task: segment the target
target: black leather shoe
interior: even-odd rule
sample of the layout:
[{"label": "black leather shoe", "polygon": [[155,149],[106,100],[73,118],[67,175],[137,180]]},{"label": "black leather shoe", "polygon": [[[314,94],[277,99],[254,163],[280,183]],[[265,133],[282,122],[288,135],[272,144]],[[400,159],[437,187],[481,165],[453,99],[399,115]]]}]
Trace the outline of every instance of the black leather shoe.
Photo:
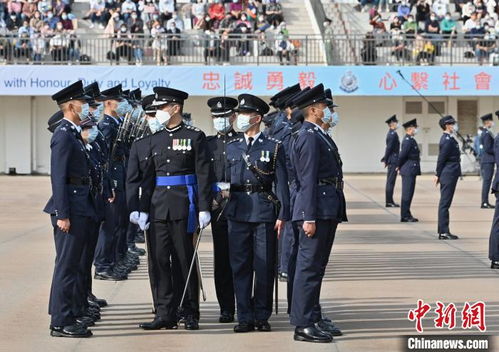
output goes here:
[{"label": "black leather shoe", "polygon": [[386,202],[385,207],[390,208],[399,208],[400,206],[399,204],[393,203],[387,203]]},{"label": "black leather shoe", "polygon": [[98,305],[98,307],[103,308],[101,307],[106,307],[108,304],[106,300],[104,299],[97,298],[95,295],[91,294],[88,298],[89,302],[92,302]]},{"label": "black leather shoe", "polygon": [[458,236],[448,233],[442,233],[444,234],[439,234],[438,240],[455,240],[459,238]]},{"label": "black leather shoe", "polygon": [[89,299],[87,301],[90,309],[97,310],[95,311],[100,311],[100,306],[95,302]]},{"label": "black leather shoe", "polygon": [[101,318],[101,317],[100,313],[95,311],[91,310],[88,309],[85,314],[85,316],[87,316],[91,318],[94,322],[100,320]]},{"label": "black leather shoe", "polygon": [[86,338],[92,336],[92,332],[85,327],[78,324],[73,324],[73,325],[61,327],[57,327],[51,326],[50,329],[51,330],[50,335],[54,337],[59,337],[82,338]]},{"label": "black leather shoe", "polygon": [[95,324],[95,320],[92,317],[88,316],[83,316],[76,318],[76,321],[79,325],[87,327],[96,325]]},{"label": "black leather shoe", "polygon": [[143,232],[139,232],[139,234],[138,232],[135,238],[135,243],[145,243],[145,238]]},{"label": "black leather shoe", "polygon": [[328,334],[332,336],[342,336],[342,331],[337,327],[329,320],[324,319],[315,324],[315,327],[323,332]]},{"label": "black leather shoe", "polygon": [[494,209],[495,207],[496,206],[489,204],[491,203],[484,202],[486,203],[482,203],[481,205],[481,209]]},{"label": "black leather shoe", "polygon": [[254,324],[250,323],[242,322],[240,323],[234,327],[234,332],[238,333],[242,333],[251,332],[255,330],[255,328]]},{"label": "black leather shoe", "polygon": [[234,321],[234,314],[232,313],[226,312],[222,312],[219,318],[219,323],[230,323]]},{"label": "black leather shoe", "polygon": [[325,333],[313,326],[302,328],[295,328],[294,339],[295,341],[299,341],[319,343],[329,343],[333,341],[333,337],[330,335]]},{"label": "black leather shoe", "polygon": [[281,282],[288,282],[288,274],[284,272],[280,272],[278,276],[278,280]]},{"label": "black leather shoe", "polygon": [[263,332],[267,332],[271,331],[271,327],[268,321],[256,321],[255,324],[256,329],[259,331]]},{"label": "black leather shoe", "polygon": [[492,261],[491,264],[491,269],[499,269],[499,261]]},{"label": "black leather shoe", "polygon": [[144,256],[146,253],[147,252],[143,249],[135,246],[133,247],[128,248],[128,252],[130,252],[139,256]]},{"label": "black leather shoe", "polygon": [[185,330],[199,330],[199,321],[193,316],[187,316],[185,320]]},{"label": "black leather shoe", "polygon": [[416,218],[412,217],[407,217],[405,218],[401,218],[401,222],[417,222],[420,221]]},{"label": "black leather shoe", "polygon": [[119,281],[125,280],[127,278],[126,277],[122,275],[118,275],[114,273],[104,272],[95,272],[94,279],[99,280]]},{"label": "black leather shoe", "polygon": [[178,327],[177,322],[174,321],[170,322],[165,321],[158,317],[156,317],[152,322],[148,323],[141,323],[140,322],[139,327],[145,330],[159,330],[164,328],[165,329],[177,329]]}]

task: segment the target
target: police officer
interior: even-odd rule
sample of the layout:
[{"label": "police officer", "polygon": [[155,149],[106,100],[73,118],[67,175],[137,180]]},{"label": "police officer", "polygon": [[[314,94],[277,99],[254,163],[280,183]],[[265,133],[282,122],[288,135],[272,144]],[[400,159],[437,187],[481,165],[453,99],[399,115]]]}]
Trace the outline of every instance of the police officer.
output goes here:
[{"label": "police officer", "polygon": [[399,156],[397,169],[402,177],[402,188],[401,211],[401,222],[415,222],[419,221],[417,218],[413,217],[410,208],[415,189],[416,181],[416,176],[421,175],[420,164],[420,151],[417,143],[414,137],[417,132],[417,120],[413,119],[403,124],[406,134],[404,138],[403,138],[401,150]]},{"label": "police officer", "polygon": [[122,265],[118,265],[117,246],[120,236],[124,237],[126,234],[127,221],[126,214],[124,186],[125,172],[125,146],[117,140],[118,132],[121,122],[120,116],[124,115],[129,104],[123,99],[121,85],[118,85],[107,90],[101,92],[104,109],[104,116],[98,126],[104,137],[109,156],[108,163],[108,174],[111,184],[111,197],[107,199],[105,211],[105,219],[101,227],[95,261],[95,273],[94,278],[101,280],[113,280],[117,281],[127,279],[127,271]]},{"label": "police officer", "polygon": [[[183,104],[189,95],[185,92],[170,88],[154,87],[155,99],[153,105],[157,107],[156,117],[166,128],[150,137],[149,158],[144,175],[140,211],[147,215],[138,221],[140,227],[144,230],[150,217],[151,252],[154,253],[157,287],[156,317],[152,322],[139,324],[144,330],[177,329],[177,311],[178,305],[175,299],[170,263],[170,257],[177,262],[183,279],[182,286],[186,283],[190,266],[194,251],[192,236],[188,235],[194,233],[197,227],[204,228],[210,223],[211,185],[212,175],[209,151],[204,133],[195,127],[185,125],[182,121]],[[199,292],[197,272],[193,271],[189,282],[183,310],[185,318],[185,330],[199,330]]]},{"label": "police officer", "polygon": [[[146,124],[142,122],[142,130],[138,131],[139,136],[132,144],[128,161],[126,185],[127,206],[130,213],[129,218],[130,222],[137,225],[140,219],[147,215],[140,213],[140,200],[141,186],[147,163],[150,157],[150,137],[159,131],[163,130],[164,126],[155,118],[156,111],[156,107],[152,105],[154,100],[155,94],[145,96],[142,100],[142,107],[145,113]],[[156,307],[157,300],[156,283],[156,279],[157,275],[155,265],[156,261],[154,258],[155,253],[151,248],[151,240],[148,234],[145,239],[148,252],[148,272],[153,302],[153,306]],[[176,272],[178,268],[174,268]]]},{"label": "police officer", "polygon": [[[496,198],[495,210],[489,241],[489,258],[491,261],[491,269],[499,269],[499,136],[494,137],[494,151],[496,167],[496,173],[492,187],[492,192]],[[499,110],[494,113],[499,119]]]},{"label": "police officer", "polygon": [[449,228],[449,209],[452,202],[458,179],[461,175],[460,158],[460,151],[458,142],[454,138],[453,133],[457,130],[456,121],[451,115],[440,118],[439,124],[444,132],[440,140],[435,181],[435,185],[440,184],[440,198],[438,216],[438,228],[439,240],[451,240],[458,239],[458,236],[451,234]]},{"label": "police officer", "polygon": [[328,100],[325,94],[323,85],[321,84],[297,97],[295,103],[303,112],[305,120],[293,144],[292,151],[292,159],[295,169],[298,187],[293,210],[293,221],[297,223],[300,230],[296,264],[296,271],[294,277],[290,319],[295,328],[294,339],[298,341],[313,342],[331,342],[333,338],[329,326],[321,323],[322,315],[320,307],[320,291],[325,267],[331,251],[338,223],[347,220],[345,202],[343,191],[342,163],[337,149],[328,134],[319,126],[332,115],[328,105]]},{"label": "police officer", "polygon": [[[236,128],[244,134],[231,141],[227,147],[227,154],[230,170],[230,198],[226,208],[226,216],[228,220],[230,258],[237,304],[238,325],[233,328],[236,333],[250,332],[256,329],[260,331],[270,331],[271,327],[268,321],[272,312],[272,296],[275,271],[276,231],[278,236],[281,232],[285,222],[289,217],[289,193],[284,151],[280,142],[262,135],[260,128],[262,118],[269,110],[268,105],[258,97],[248,94],[242,94],[237,97],[239,102]],[[272,189],[275,185],[277,196]]]},{"label": "police officer", "polygon": [[398,127],[398,121],[395,114],[385,121],[388,125],[389,129],[386,139],[386,144],[385,153],[381,161],[387,169],[387,177],[385,191],[385,207],[400,207],[395,202],[393,198],[394,189],[396,181],[397,173],[396,169],[398,160],[400,145],[399,137],[396,131]]},{"label": "police officer", "polygon": [[492,130],[494,125],[492,113],[490,113],[481,117],[483,125],[483,131],[480,137],[480,142],[483,152],[480,160],[480,164],[482,181],[481,206],[482,209],[494,208],[494,206],[490,204],[488,199],[493,175],[494,173],[494,136]]},{"label": "police officer", "polygon": [[211,157],[215,179],[215,192],[211,216],[212,221],[211,225],[213,237],[214,253],[214,271],[215,287],[220,309],[219,323],[229,323],[234,321],[235,307],[234,286],[233,288],[232,271],[230,265],[228,235],[228,226],[224,210],[228,199],[227,195],[230,187],[227,164],[227,144],[237,135],[232,126],[236,116],[234,110],[238,103],[237,99],[226,97],[215,97],[208,100],[207,104],[210,108],[214,128],[218,134],[207,137],[207,142],[211,153]]},{"label": "police officer", "polygon": [[78,291],[78,277],[81,271],[83,255],[88,233],[88,224],[90,219],[96,216],[90,193],[89,163],[83,142],[80,135],[80,122],[88,113],[88,97],[84,95],[82,81],[77,81],[53,95],[52,99],[57,103],[64,116],[55,130],[51,140],[51,172],[52,196],[43,210],[51,215],[56,251],[56,257],[49,306],[51,336],[60,337],[88,337],[93,335],[86,325],[87,321],[80,320],[76,317],[75,306],[87,298],[75,295]]}]

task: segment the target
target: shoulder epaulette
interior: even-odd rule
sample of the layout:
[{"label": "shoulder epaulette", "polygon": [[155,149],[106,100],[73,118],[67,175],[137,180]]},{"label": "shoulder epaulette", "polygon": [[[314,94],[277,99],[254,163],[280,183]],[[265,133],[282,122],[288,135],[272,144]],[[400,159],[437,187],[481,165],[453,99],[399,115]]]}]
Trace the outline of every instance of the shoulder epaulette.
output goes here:
[{"label": "shoulder epaulette", "polygon": [[230,144],[236,142],[242,142],[243,140],[243,138],[239,137],[240,138],[235,138],[228,141],[227,144]]}]

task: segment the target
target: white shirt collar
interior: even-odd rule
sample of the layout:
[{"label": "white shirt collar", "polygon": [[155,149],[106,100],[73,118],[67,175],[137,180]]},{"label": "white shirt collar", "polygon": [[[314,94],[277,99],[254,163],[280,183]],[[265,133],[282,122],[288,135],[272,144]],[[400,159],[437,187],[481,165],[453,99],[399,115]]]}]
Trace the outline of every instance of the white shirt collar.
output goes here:
[{"label": "white shirt collar", "polygon": [[[261,133],[262,132],[258,132],[256,135],[252,136],[253,140],[253,142],[254,142],[260,137]],[[247,145],[249,144],[249,140],[250,136],[248,136],[245,132],[244,137]]]},{"label": "white shirt collar", "polygon": [[81,127],[77,125],[72,121],[66,118],[62,118],[65,120],[71,123],[80,134],[81,132]]}]

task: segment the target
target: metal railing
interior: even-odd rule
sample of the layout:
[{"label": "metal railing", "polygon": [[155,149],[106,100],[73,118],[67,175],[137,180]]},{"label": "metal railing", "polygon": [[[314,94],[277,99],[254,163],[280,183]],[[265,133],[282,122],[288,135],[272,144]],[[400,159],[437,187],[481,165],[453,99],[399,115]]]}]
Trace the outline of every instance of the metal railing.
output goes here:
[{"label": "metal railing", "polygon": [[328,36],[324,39],[315,35],[295,35],[286,40],[282,37],[256,34],[223,36],[217,35],[193,34],[149,36],[140,35],[108,36],[68,35],[54,36],[50,38],[20,38],[16,36],[0,36],[0,64],[86,64],[107,65],[128,64],[161,65],[325,65],[324,51],[330,65],[476,65],[480,63],[476,54],[483,59],[481,63],[486,64],[495,61],[499,65],[499,44],[497,40],[487,41],[488,45],[495,45],[495,49],[487,53],[477,51],[477,45],[481,45],[485,42],[483,38],[465,38],[461,36],[456,38],[437,37],[418,39],[413,36],[393,37],[386,33],[372,35],[358,34]]},{"label": "metal railing", "polygon": [[76,36],[62,35],[50,37],[20,38],[16,36],[0,36],[0,63],[17,64],[108,64],[178,65],[182,64],[203,65],[324,65],[323,42],[320,35],[295,35],[287,38],[277,35],[273,36],[261,34],[235,35],[179,34],[181,35],[163,34],[155,36],[145,35],[118,34],[112,37],[108,35],[95,36],[83,35]]}]

